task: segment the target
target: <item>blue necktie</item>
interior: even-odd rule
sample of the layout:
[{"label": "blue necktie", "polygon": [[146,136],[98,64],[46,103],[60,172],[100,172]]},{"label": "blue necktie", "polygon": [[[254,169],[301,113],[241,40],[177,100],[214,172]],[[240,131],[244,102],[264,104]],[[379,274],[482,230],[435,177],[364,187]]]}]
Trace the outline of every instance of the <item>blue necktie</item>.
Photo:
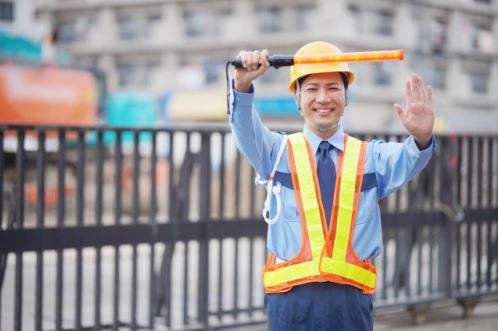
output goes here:
[{"label": "blue necktie", "polygon": [[318,152],[317,169],[322,201],[325,212],[327,225],[329,226],[335,185],[336,171],[330,153],[333,147],[330,143],[326,141],[322,141],[318,148]]}]

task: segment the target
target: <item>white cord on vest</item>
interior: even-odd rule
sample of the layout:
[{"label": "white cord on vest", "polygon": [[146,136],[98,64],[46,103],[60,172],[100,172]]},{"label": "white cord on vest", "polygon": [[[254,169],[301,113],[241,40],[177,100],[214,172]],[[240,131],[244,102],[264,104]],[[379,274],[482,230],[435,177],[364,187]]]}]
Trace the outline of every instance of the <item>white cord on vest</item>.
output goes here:
[{"label": "white cord on vest", "polygon": [[[256,180],[256,184],[262,185],[266,183],[267,196],[264,204],[264,208],[262,212],[262,215],[266,223],[270,225],[275,224],[278,220],[281,210],[281,200],[280,196],[281,188],[281,183],[277,183],[274,187],[273,184],[273,179],[276,172],[286,146],[288,137],[285,135],[282,141],[272,170],[268,180],[261,180],[261,177],[258,176]],[[271,204],[271,194],[274,194],[276,199],[277,208],[275,216],[272,218],[268,218],[269,213]]]}]

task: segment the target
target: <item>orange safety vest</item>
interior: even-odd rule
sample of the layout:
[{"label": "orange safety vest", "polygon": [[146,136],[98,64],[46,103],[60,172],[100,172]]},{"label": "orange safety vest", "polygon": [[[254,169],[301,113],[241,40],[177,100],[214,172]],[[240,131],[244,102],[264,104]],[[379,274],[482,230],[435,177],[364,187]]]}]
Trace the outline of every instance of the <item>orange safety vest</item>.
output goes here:
[{"label": "orange safety vest", "polygon": [[345,149],[339,156],[333,203],[329,230],[327,229],[314,156],[309,144],[302,133],[297,133],[289,136],[288,145],[289,162],[294,190],[301,221],[302,243],[300,250],[296,256],[290,260],[282,263],[277,263],[275,254],[270,254],[264,269],[264,287],[266,293],[279,293],[288,291],[294,286],[307,283],[328,281],[341,284],[351,285],[360,289],[365,293],[371,294],[375,291],[376,281],[376,269],[370,260],[360,260],[355,253],[353,247],[353,235],[360,197],[365,163],[367,143],[347,135],[343,136]]}]

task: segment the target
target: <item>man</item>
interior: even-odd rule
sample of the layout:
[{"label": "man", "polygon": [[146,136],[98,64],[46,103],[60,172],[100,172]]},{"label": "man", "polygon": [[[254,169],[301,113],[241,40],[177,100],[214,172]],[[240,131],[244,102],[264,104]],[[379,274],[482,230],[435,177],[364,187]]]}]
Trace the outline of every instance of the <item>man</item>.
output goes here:
[{"label": "man", "polygon": [[[435,145],[433,134],[434,114],[432,110],[432,89],[426,88],[418,75],[411,75],[406,82],[405,105],[395,104],[394,109],[410,135],[404,143],[378,141],[362,142],[345,134],[340,122],[347,104],[347,88],[356,78],[346,63],[310,64],[296,64],[291,67],[289,89],[294,95],[298,109],[304,118],[304,131],[289,136],[269,131],[261,122],[257,112],[253,107],[254,89],[252,82],[268,70],[267,51],[240,52],[243,68],[235,70],[233,84],[233,99],[231,104],[230,123],[238,147],[261,177],[269,179],[270,214],[267,244],[270,255],[264,271],[265,302],[270,330],[373,330],[372,294],[375,290],[376,271],[371,261],[380,254],[382,246],[379,200],[396,190],[424,168],[432,155]],[[340,48],[325,42],[312,42],[299,49],[295,55],[341,53]]]}]

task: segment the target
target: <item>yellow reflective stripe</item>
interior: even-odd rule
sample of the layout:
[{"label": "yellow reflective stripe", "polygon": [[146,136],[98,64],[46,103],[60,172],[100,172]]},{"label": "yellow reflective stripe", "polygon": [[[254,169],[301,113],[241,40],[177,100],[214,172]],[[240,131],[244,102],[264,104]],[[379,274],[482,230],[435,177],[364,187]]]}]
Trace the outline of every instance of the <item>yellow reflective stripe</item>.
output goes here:
[{"label": "yellow reflective stripe", "polygon": [[345,262],[347,254],[354,204],[356,180],[357,178],[357,169],[360,156],[361,141],[358,140],[351,137],[348,137],[344,156],[338,200],[339,204],[333,250],[333,254],[332,259]]},{"label": "yellow reflective stripe", "polygon": [[[271,271],[265,272],[264,277],[264,286],[269,287],[278,285],[295,280],[304,278],[312,275],[309,271],[315,268],[316,263],[312,261],[307,261],[301,263],[288,266],[277,269]],[[318,272],[313,275],[317,275],[320,273]]]},{"label": "yellow reflective stripe", "polygon": [[344,261],[335,260],[327,257],[323,257],[322,264],[322,271],[342,276],[346,278],[367,286],[371,288],[375,288],[376,284],[376,274],[372,272],[367,269],[362,268],[356,265],[348,263]]},{"label": "yellow reflective stripe", "polygon": [[306,141],[302,133],[289,135],[289,142],[293,152],[297,178],[299,187],[299,193],[302,203],[310,247],[312,255],[312,260],[298,263],[283,267],[273,270],[264,272],[264,287],[270,287],[320,274],[320,258],[323,248],[325,240],[321,223],[319,207],[314,185],[313,174]]},{"label": "yellow reflective stripe", "polygon": [[300,190],[300,195],[304,211],[305,219],[313,260],[316,260],[317,264],[316,268],[318,274],[318,261],[321,255],[324,243],[324,236],[321,221],[319,207],[313,180],[313,172],[310,161],[306,141],[303,134],[297,133],[289,136],[289,140],[292,146],[297,174],[298,183]]}]

